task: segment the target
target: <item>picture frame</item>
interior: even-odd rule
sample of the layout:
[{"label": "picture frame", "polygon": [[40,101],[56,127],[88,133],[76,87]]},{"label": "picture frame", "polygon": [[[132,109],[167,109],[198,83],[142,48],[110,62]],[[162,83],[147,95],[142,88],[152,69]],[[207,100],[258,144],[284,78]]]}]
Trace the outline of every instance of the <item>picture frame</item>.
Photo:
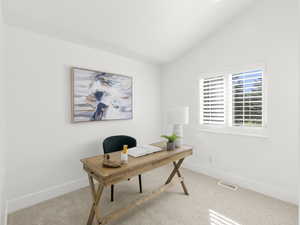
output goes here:
[{"label": "picture frame", "polygon": [[71,67],[71,122],[74,123],[87,122],[100,121],[129,120],[133,119],[133,79],[129,76],[89,69],[78,67]]}]

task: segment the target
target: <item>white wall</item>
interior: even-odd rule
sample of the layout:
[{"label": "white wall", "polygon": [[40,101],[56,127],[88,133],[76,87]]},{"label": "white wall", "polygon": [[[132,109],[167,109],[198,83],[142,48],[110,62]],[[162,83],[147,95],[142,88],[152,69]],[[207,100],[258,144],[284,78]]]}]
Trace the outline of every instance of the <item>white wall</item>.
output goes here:
[{"label": "white wall", "polygon": [[[10,212],[87,184],[80,159],[100,153],[100,143],[107,136],[119,134],[125,134],[133,136],[141,143],[147,143],[156,141],[161,133],[160,84],[159,68],[155,66],[94,49],[51,38],[13,27],[7,27],[7,35],[8,55],[7,64],[9,77],[6,91],[10,97],[6,105],[9,110],[8,119],[9,126],[8,133],[8,162],[9,166],[8,171],[8,206]],[[132,76],[134,83],[134,120],[95,122],[76,124],[70,124],[70,66],[75,66],[110,72]]]},{"label": "white wall", "polygon": [[5,32],[2,13],[2,1],[0,0],[0,225],[4,224],[5,218],[5,194],[4,190],[5,178],[5,149],[6,151],[5,144],[5,111],[4,107],[5,101],[4,95],[5,93],[4,89],[5,85],[5,81],[4,74],[5,76],[4,67],[4,37],[5,39],[4,30]]},{"label": "white wall", "polygon": [[[164,67],[162,89],[164,110],[173,105],[189,105],[191,110],[191,118],[190,125],[185,128],[185,141],[195,146],[195,155],[184,165],[198,171],[219,177],[266,194],[294,203],[298,203],[298,166],[299,108],[298,29],[298,21],[297,0],[276,1],[266,0],[260,2],[219,31],[196,48],[180,59]],[[250,66],[257,63],[265,65],[265,74],[268,78],[267,106],[268,114],[268,137],[264,138],[216,133],[200,132],[198,122],[199,107],[198,90],[198,81],[203,73],[207,75],[231,69],[239,69],[244,66]],[[208,161],[212,156],[212,164]]]}]

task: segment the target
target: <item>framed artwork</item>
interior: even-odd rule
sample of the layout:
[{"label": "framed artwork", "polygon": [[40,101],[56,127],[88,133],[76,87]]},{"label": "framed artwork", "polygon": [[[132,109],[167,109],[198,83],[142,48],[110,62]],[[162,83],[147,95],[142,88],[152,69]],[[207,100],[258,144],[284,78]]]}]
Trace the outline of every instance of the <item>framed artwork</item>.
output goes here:
[{"label": "framed artwork", "polygon": [[132,119],[133,115],[132,104],[132,77],[110,73],[98,71],[75,67],[71,67],[72,85],[72,122],[104,121],[111,120],[127,120]]}]

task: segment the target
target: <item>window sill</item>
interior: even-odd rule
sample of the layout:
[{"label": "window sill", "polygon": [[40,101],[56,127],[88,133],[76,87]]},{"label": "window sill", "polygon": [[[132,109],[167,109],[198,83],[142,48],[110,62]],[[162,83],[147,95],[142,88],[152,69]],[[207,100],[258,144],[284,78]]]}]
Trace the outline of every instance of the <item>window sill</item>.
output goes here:
[{"label": "window sill", "polygon": [[266,139],[270,137],[265,133],[267,133],[265,128],[259,132],[252,132],[255,131],[251,129],[243,130],[221,128],[211,128],[202,127],[198,128],[199,133],[200,132],[210,133],[221,134],[239,136],[246,136],[260,138]]}]

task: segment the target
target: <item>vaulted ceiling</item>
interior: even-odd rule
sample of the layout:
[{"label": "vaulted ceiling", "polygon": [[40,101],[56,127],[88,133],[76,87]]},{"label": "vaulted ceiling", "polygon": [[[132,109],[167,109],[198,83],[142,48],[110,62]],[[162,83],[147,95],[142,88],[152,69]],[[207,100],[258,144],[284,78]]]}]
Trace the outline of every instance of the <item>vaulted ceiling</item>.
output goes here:
[{"label": "vaulted ceiling", "polygon": [[257,0],[26,0],[22,1],[18,0],[4,0],[4,13],[6,22],[11,25],[15,25],[62,39],[113,52],[122,55],[149,61],[160,64],[168,62],[180,56],[197,43],[205,38],[225,23],[229,21],[237,14],[248,8],[250,4]]}]

